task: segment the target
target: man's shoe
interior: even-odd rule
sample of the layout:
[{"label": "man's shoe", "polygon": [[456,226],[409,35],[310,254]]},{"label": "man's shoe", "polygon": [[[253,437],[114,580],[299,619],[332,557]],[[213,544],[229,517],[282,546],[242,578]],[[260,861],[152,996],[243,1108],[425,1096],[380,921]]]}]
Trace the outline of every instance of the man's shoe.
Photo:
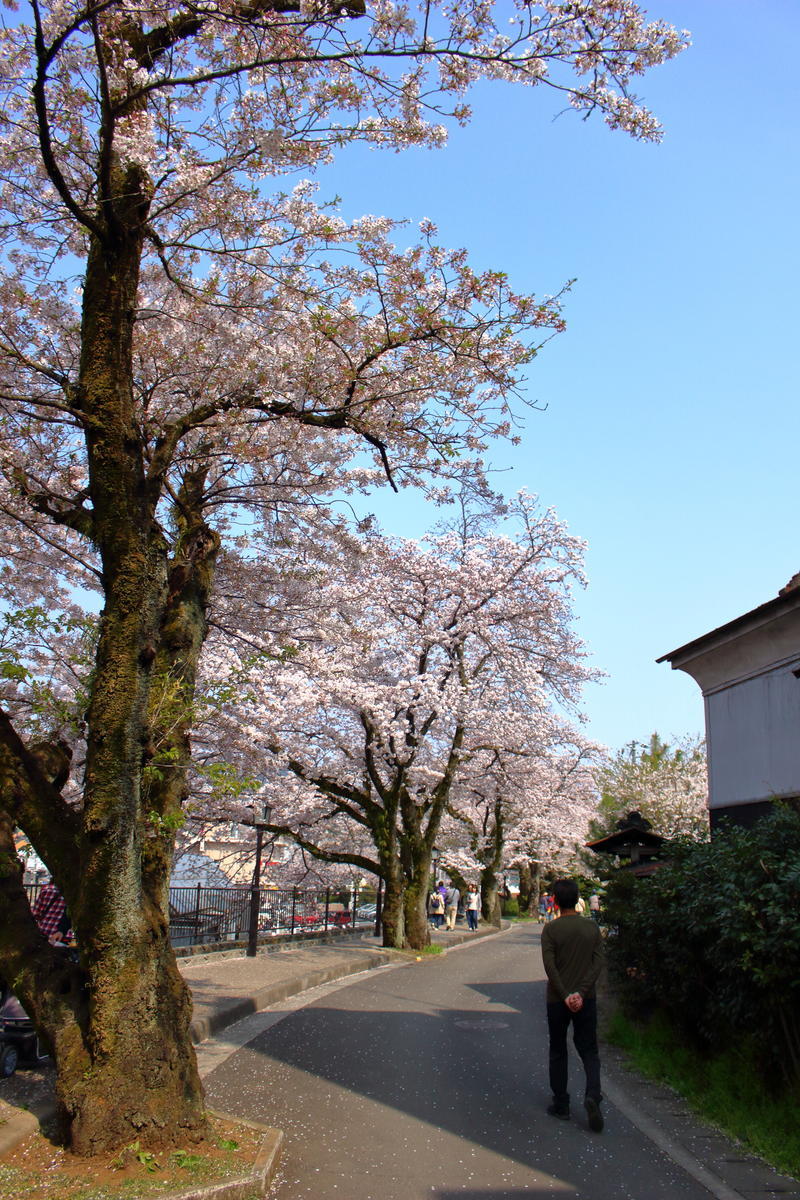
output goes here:
[{"label": "man's shoe", "polygon": [[587,1114],[589,1127],[591,1131],[600,1133],[604,1127],[604,1119],[601,1111],[599,1102],[592,1097],[586,1097],[584,1103]]},{"label": "man's shoe", "polygon": [[565,1121],[570,1119],[570,1111],[568,1107],[566,1108],[555,1103],[551,1103],[547,1109],[547,1114]]}]

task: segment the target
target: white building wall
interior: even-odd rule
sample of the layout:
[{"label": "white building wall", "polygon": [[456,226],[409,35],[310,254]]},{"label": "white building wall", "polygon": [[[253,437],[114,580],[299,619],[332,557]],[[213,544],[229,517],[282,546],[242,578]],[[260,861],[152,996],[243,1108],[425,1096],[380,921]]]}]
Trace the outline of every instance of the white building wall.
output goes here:
[{"label": "white building wall", "polygon": [[710,798],[710,808],[768,800],[775,797],[800,795],[800,680],[793,673],[797,668],[797,660],[706,694]]}]

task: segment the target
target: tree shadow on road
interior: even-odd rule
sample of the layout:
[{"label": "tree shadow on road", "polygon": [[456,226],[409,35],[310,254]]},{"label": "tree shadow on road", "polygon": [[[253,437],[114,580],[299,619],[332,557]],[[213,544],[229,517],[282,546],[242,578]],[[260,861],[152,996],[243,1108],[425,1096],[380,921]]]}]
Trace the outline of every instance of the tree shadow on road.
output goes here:
[{"label": "tree shadow on road", "polygon": [[[603,1138],[588,1133],[582,1107],[576,1105],[573,1121],[566,1123],[547,1117],[547,1039],[543,982],[470,982],[469,988],[483,998],[472,1007],[444,1008],[432,1002],[425,1011],[410,1011],[401,992],[384,996],[385,1010],[362,1011],[358,984],[336,994],[336,1008],[329,997],[300,1010],[259,1037],[206,1079],[211,1102],[237,1115],[255,1117],[286,1131],[287,1157],[301,1157],[304,1171],[331,1178],[407,1178],[409,1197],[418,1195],[411,1180],[426,1180],[425,1195],[439,1200],[560,1196],[584,1200],[624,1194],[655,1200],[695,1199],[653,1168],[653,1146],[630,1147],[619,1161],[622,1124],[627,1139],[640,1140],[637,1132],[620,1119]],[[582,1096],[582,1074],[576,1059],[572,1091]],[[498,1188],[470,1190],[470,1182],[481,1183],[497,1178]],[[337,1191],[315,1191],[313,1195],[345,1195],[340,1181]],[[354,1193],[371,1197],[371,1189]]]}]

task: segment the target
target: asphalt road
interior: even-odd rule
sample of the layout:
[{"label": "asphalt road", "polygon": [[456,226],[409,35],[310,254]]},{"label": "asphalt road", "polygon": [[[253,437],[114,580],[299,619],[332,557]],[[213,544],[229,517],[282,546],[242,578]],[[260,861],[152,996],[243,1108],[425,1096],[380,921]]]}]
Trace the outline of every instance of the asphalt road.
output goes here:
[{"label": "asphalt road", "polygon": [[283,1166],[270,1194],[274,1200],[513,1200],[535,1197],[565,1197],[583,1200],[709,1200],[710,1193],[648,1139],[610,1103],[605,1103],[606,1129],[601,1135],[589,1133],[582,1107],[582,1074],[578,1058],[571,1076],[574,1118],[568,1124],[547,1117],[547,1037],[538,928],[525,927],[405,967],[380,969],[357,977],[293,1012],[268,1018],[274,1023],[215,1068],[205,1079],[211,1104],[285,1130]]}]

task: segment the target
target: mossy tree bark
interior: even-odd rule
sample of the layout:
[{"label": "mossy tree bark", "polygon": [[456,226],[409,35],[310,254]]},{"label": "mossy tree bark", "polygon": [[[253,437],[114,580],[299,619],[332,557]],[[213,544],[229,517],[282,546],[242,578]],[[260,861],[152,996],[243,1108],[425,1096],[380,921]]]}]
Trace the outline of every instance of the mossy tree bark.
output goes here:
[{"label": "mossy tree bark", "polygon": [[[168,884],[176,816],[185,787],[190,701],[205,628],[205,609],[217,542],[198,516],[198,480],[187,479],[172,562],[156,514],[164,479],[147,466],[135,417],[132,380],[132,337],[147,200],[146,183],[138,170],[115,165],[109,175],[110,196],[90,246],[84,290],[81,363],[73,406],[84,431],[88,456],[91,506],[47,513],[91,540],[100,558],[104,596],[87,721],[87,748],[82,809],[78,814],[65,804],[33,748],[25,748],[6,721],[2,729],[2,800],[6,815],[4,867],[0,900],[16,934],[2,939],[3,971],[52,1047],[57,1069],[57,1097],[69,1145],[80,1154],[101,1154],[138,1138],[150,1145],[177,1141],[204,1128],[202,1089],[188,1032],[192,1005],[169,942]],[[46,942],[25,910],[21,879],[8,856],[9,825],[22,823],[66,898],[80,949],[80,965],[65,964]],[[152,721],[153,679],[172,672],[188,715],[172,729],[169,746]],[[152,746],[159,743],[171,769],[153,786]]]},{"label": "mossy tree bark", "polygon": [[483,865],[480,884],[482,917],[487,922],[499,927],[501,922],[501,905],[499,895],[499,873],[501,868],[505,836],[505,828],[502,798],[496,797],[488,813],[483,842]]},{"label": "mossy tree bark", "polygon": [[421,950],[430,945],[430,931],[427,914],[427,900],[433,844],[441,822],[441,811],[431,811],[417,804],[412,797],[404,793],[400,806],[402,825],[400,840],[400,855],[404,876],[403,904],[405,933],[404,944],[412,949]]},{"label": "mossy tree bark", "polygon": [[531,859],[526,859],[521,862],[519,867],[520,883],[519,908],[521,913],[532,915],[537,915],[541,891],[541,863]]}]

